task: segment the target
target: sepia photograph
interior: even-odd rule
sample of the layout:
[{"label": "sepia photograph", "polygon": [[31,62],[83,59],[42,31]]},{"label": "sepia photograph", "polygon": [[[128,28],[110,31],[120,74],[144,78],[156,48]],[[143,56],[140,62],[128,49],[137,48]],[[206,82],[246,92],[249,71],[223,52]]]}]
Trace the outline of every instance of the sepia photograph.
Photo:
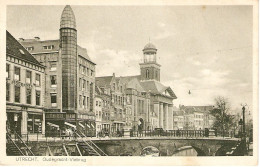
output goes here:
[{"label": "sepia photograph", "polygon": [[57,4],[33,5],[6,5],[5,54],[5,64],[6,69],[5,80],[6,87],[5,116],[0,120],[5,122],[5,141],[6,149],[2,150],[6,157],[15,157],[16,161],[25,161],[17,157],[24,156],[29,158],[42,157],[44,161],[55,161],[54,156],[74,156],[78,157],[103,156],[165,157],[173,159],[181,157],[212,157],[216,156],[223,157],[237,156],[252,157],[257,153],[258,133],[255,129],[258,122],[258,95],[258,73],[254,68],[258,68],[258,51],[255,55],[253,5],[89,5]]}]

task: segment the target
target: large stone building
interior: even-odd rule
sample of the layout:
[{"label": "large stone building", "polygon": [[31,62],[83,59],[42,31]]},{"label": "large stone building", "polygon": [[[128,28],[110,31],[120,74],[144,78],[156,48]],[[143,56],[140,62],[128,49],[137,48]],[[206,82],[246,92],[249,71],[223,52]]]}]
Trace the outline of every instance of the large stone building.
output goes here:
[{"label": "large stone building", "polygon": [[45,134],[45,128],[44,107],[45,103],[44,99],[45,95],[45,80],[44,71],[45,67],[36,60],[8,31],[6,33],[6,115],[7,131],[12,134],[16,132],[20,135]]},{"label": "large stone building", "polygon": [[162,128],[165,130],[173,130],[173,100],[177,98],[171,88],[163,85],[160,81],[160,66],[157,62],[157,49],[153,44],[149,43],[143,48],[143,61],[140,65],[140,71],[141,75],[119,77],[115,77],[115,73],[111,76],[100,77],[96,77],[96,84],[102,89],[107,89],[112,100],[112,109],[110,113],[111,115],[112,127],[113,131],[117,129],[122,129],[123,127],[127,127],[133,130],[148,130],[156,128]]},{"label": "large stone building", "polygon": [[51,130],[56,127],[59,129],[73,127],[77,126],[78,129],[90,136],[91,135],[95,134],[94,94],[95,92],[95,64],[89,57],[86,49],[81,47],[77,43],[77,37],[76,20],[73,12],[70,6],[68,4],[64,9],[61,16],[59,33],[60,31],[60,39],[54,40],[40,40],[39,36],[34,39],[25,39],[19,38],[21,43],[40,63],[46,67],[46,93],[45,97],[46,117],[46,125]]}]

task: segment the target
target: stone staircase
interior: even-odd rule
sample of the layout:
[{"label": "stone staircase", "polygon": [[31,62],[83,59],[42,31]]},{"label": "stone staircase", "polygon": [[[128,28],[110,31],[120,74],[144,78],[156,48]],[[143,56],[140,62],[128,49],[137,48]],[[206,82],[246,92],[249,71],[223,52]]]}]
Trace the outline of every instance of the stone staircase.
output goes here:
[{"label": "stone staircase", "polygon": [[33,152],[32,153],[30,146],[29,148],[18,134],[15,134],[17,138],[16,140],[12,139],[11,135],[7,133],[6,134],[6,154],[9,156],[35,156]]},{"label": "stone staircase", "polygon": [[99,147],[90,140],[88,140],[84,134],[80,132],[75,132],[76,134],[80,139],[81,140],[78,140],[77,146],[83,150],[83,151],[82,155],[89,156],[107,156],[107,154],[102,151]]}]

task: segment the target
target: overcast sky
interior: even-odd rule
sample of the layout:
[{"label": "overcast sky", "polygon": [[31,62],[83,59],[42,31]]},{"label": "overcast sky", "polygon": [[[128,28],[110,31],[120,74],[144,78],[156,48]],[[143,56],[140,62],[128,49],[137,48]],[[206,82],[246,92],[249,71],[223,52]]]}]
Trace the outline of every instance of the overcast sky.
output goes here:
[{"label": "overcast sky", "polygon": [[[97,64],[96,69],[96,76],[112,75],[115,71],[116,76],[137,75],[140,73],[139,64],[143,56],[142,49],[150,40],[157,48],[158,63],[162,65],[161,70],[161,82],[167,86],[171,86],[178,98],[174,103],[177,107],[179,104],[190,105],[213,105],[215,96],[223,96],[228,97],[233,109],[241,108],[240,103],[247,103],[252,111],[252,8],[249,6],[173,6],[166,7],[162,6],[72,6],[76,19],[78,35],[78,44],[83,47],[87,48],[90,58]],[[7,30],[16,38],[31,38],[38,36],[43,40],[59,38],[59,31],[60,17],[64,6],[9,6],[7,9]],[[187,94],[190,89],[191,94]]]}]

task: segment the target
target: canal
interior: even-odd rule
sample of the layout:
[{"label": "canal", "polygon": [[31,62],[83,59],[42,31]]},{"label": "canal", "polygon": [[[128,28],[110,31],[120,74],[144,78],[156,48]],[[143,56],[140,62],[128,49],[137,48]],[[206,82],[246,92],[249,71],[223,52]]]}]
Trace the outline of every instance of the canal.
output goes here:
[{"label": "canal", "polygon": [[180,148],[176,151],[175,152],[172,156],[197,156],[198,154],[196,150],[191,146],[186,146],[181,148]]}]

